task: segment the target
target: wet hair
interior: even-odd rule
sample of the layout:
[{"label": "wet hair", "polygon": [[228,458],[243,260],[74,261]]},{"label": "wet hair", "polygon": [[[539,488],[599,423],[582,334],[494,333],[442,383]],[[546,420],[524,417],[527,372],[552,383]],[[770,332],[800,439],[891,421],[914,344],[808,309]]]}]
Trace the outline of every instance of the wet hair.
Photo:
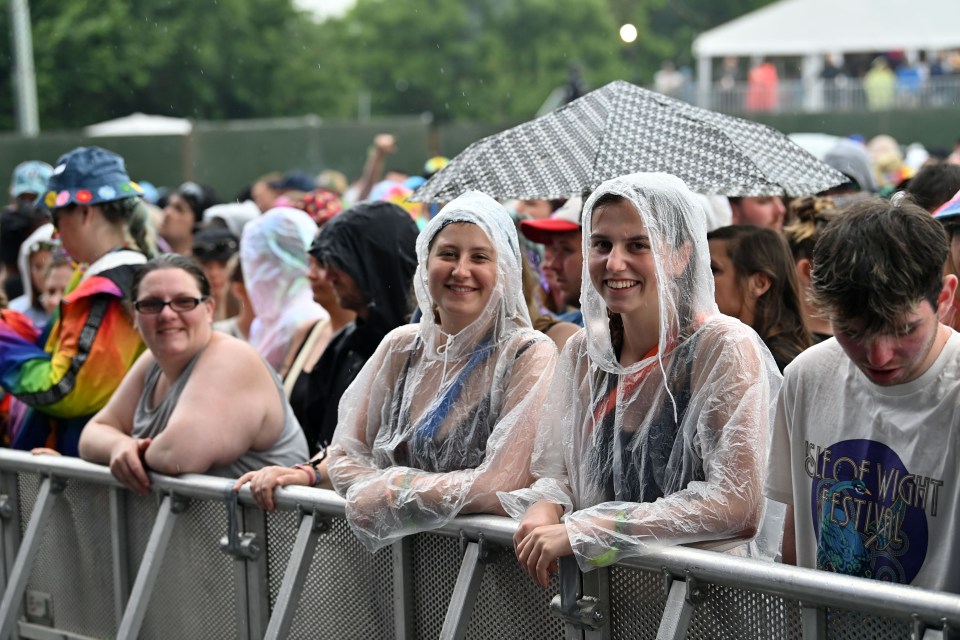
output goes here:
[{"label": "wet hair", "polygon": [[138,297],[139,287],[145,276],[154,271],[169,269],[179,269],[184,271],[194,278],[203,297],[211,296],[211,287],[201,267],[191,259],[178,254],[164,253],[153,258],[144,264],[133,278],[131,293],[131,300],[135,301]]},{"label": "wet hair", "polygon": [[814,247],[820,234],[827,224],[841,214],[831,197],[807,196],[792,200],[789,209],[789,219],[794,221],[783,229],[783,233],[792,254],[795,262],[804,259],[812,259]]},{"label": "wet hair", "polygon": [[860,335],[871,335],[904,331],[907,318],[924,299],[936,310],[943,283],[943,269],[950,247],[943,228],[930,214],[915,204],[905,200],[891,202],[874,198],[856,203],[824,229],[814,250],[811,295],[816,306],[824,311],[838,332]]},{"label": "wet hair", "polygon": [[905,190],[910,196],[914,203],[928,212],[932,212],[951,199],[960,189],[960,165],[944,163],[938,163],[924,167],[911,179]]},{"label": "wet hair", "polygon": [[192,181],[187,181],[180,185],[174,193],[184,200],[193,212],[194,216],[194,228],[199,227],[203,221],[204,212],[210,207],[222,202],[212,188]]},{"label": "wet hair", "polygon": [[764,274],[770,282],[769,288],[756,299],[752,327],[778,359],[788,361],[813,344],[813,340],[803,321],[799,284],[794,263],[786,241],[781,235],[772,229],[748,225],[732,225],[713,230],[707,234],[708,240],[724,240],[727,254],[733,265],[741,296],[747,288],[749,278],[756,274]]},{"label": "wet hair", "polygon": [[154,245],[150,236],[149,219],[150,210],[147,204],[138,196],[97,204],[106,220],[115,226],[123,227],[137,247],[142,252],[150,259],[156,254]]}]

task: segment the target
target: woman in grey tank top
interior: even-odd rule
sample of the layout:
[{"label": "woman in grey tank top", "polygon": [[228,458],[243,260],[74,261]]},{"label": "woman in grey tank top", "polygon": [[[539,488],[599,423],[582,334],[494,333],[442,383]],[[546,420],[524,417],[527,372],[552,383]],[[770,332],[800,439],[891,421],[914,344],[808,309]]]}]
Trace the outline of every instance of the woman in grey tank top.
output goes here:
[{"label": "woman in grey tank top", "polygon": [[148,469],[167,474],[202,473],[233,478],[267,465],[290,465],[307,458],[306,440],[287,402],[276,374],[250,345],[212,330],[213,305],[207,280],[198,266],[184,257],[166,253],[148,262],[132,283],[136,325],[149,349],[139,358],[107,405],[88,423],[80,439],[80,454],[86,460],[110,465],[112,473],[128,487],[142,494],[149,491]]}]

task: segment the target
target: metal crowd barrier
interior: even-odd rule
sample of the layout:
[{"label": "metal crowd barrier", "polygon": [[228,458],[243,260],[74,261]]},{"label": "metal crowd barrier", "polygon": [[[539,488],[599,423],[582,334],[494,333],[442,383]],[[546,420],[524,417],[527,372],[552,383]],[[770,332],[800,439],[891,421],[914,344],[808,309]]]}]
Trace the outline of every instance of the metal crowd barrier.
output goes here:
[{"label": "metal crowd barrier", "polygon": [[203,638],[378,638],[657,639],[704,638],[903,639],[927,640],[954,638],[960,626],[960,596],[748,560],[686,547],[670,548],[605,569],[581,574],[572,559],[566,559],[548,591],[535,586],[520,569],[509,547],[516,525],[505,517],[463,516],[437,532],[412,536],[372,555],[355,540],[343,517],[344,502],[332,492],[295,487],[277,492],[278,512],[267,514],[255,507],[248,490],[234,495],[231,481],[203,476],[153,476],[152,496],[138,496],[120,487],[106,468],[76,460],[0,450],[0,638]]}]

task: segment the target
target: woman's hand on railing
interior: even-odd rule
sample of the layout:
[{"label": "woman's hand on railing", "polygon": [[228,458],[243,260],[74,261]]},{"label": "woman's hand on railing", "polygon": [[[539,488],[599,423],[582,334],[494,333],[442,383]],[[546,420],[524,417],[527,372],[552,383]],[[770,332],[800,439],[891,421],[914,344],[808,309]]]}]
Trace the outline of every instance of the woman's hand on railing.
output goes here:
[{"label": "woman's hand on railing", "polygon": [[514,544],[518,560],[535,582],[545,588],[549,585],[550,573],[555,573],[557,569],[556,558],[573,554],[565,526],[559,522],[563,512],[563,506],[547,501],[539,501],[528,509],[514,536]]},{"label": "woman's hand on railing", "polygon": [[250,482],[251,492],[257,505],[266,511],[273,512],[275,509],[274,492],[277,487],[296,485],[305,486],[310,486],[310,479],[305,471],[300,469],[280,466],[269,466],[258,470],[246,473],[237,480],[233,488],[234,492],[239,490],[244,485]]},{"label": "woman's hand on railing", "polygon": [[150,480],[144,462],[144,454],[152,442],[152,438],[126,438],[115,444],[110,454],[109,465],[111,472],[118,481],[136,493],[146,496],[150,491]]}]

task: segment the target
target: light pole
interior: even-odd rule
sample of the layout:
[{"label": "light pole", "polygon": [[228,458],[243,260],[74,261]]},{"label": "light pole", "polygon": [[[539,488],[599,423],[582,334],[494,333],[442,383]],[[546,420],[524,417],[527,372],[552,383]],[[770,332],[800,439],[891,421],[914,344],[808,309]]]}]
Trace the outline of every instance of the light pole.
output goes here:
[{"label": "light pole", "polygon": [[25,136],[36,137],[39,133],[39,123],[35,74],[28,0],[10,0],[11,21],[15,63],[14,80],[16,96],[16,115],[18,131]]}]

